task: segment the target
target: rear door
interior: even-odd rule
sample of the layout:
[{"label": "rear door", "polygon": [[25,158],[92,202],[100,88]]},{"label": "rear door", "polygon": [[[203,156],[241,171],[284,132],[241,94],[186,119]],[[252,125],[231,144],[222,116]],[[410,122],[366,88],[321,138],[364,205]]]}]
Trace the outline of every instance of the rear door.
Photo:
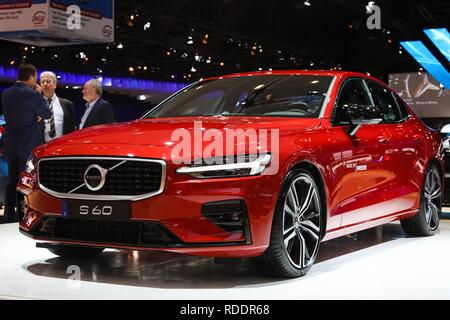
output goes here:
[{"label": "rear door", "polygon": [[389,210],[393,213],[397,213],[409,210],[417,207],[420,190],[420,185],[423,168],[426,162],[426,154],[423,128],[417,125],[416,121],[411,117],[404,106],[404,102],[388,88],[372,80],[367,80],[367,84],[372,98],[374,102],[383,112],[385,125],[391,136],[391,151],[389,156],[393,165],[393,178],[389,194]]}]

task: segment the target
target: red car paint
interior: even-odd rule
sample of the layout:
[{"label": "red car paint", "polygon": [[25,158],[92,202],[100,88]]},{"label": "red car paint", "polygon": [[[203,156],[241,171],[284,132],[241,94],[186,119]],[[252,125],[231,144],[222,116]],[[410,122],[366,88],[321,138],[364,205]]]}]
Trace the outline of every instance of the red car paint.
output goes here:
[{"label": "red car paint", "polygon": [[[52,157],[83,156],[105,156],[161,159],[167,162],[167,175],[163,192],[159,195],[132,203],[132,221],[157,221],[187,245],[178,247],[140,247],[78,241],[57,241],[33,236],[35,239],[59,243],[142,250],[158,250],[203,256],[220,257],[247,257],[261,255],[269,245],[270,234],[276,201],[285,177],[297,164],[306,162],[319,169],[325,188],[326,208],[326,228],[323,241],[414,215],[419,209],[419,196],[426,167],[432,161],[437,163],[442,174],[442,155],[440,149],[440,135],[427,127],[408,108],[409,117],[406,121],[396,124],[363,125],[354,138],[349,135],[345,126],[333,126],[331,122],[332,114],[341,84],[347,79],[355,77],[373,80],[385,86],[380,81],[362,74],[347,72],[307,71],[288,70],[290,71],[258,72],[234,75],[217,78],[275,75],[321,75],[335,77],[322,118],[285,118],[244,116],[240,117],[185,117],[138,120],[133,122],[91,128],[74,133],[33,150],[36,160]],[[175,171],[179,166],[171,162],[171,133],[178,128],[192,129],[194,120],[201,120],[205,129],[213,128],[223,132],[227,128],[280,129],[279,174],[248,177],[198,180],[186,175],[179,175]],[[61,216],[61,200],[40,190],[35,172],[31,174],[23,173],[18,190],[24,194],[29,207],[20,226],[21,232],[32,237],[32,232],[44,215]],[[225,232],[201,215],[201,207],[205,202],[239,199],[245,200],[249,222],[250,241],[246,242],[243,234]],[[355,171],[355,166],[363,165],[364,171]]]}]

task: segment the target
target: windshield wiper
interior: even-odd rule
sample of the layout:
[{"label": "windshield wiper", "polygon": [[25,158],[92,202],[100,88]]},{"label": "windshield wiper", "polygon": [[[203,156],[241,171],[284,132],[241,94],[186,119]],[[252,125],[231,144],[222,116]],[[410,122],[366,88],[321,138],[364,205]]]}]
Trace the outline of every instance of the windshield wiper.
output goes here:
[{"label": "windshield wiper", "polygon": [[257,87],[251,95],[245,98],[245,100],[241,103],[239,104],[242,106],[238,109],[241,110],[247,108],[250,106],[254,105],[253,103],[255,99],[263,93],[270,87],[274,85],[276,83],[284,79],[285,79],[285,77],[281,77],[272,81],[267,84]]}]

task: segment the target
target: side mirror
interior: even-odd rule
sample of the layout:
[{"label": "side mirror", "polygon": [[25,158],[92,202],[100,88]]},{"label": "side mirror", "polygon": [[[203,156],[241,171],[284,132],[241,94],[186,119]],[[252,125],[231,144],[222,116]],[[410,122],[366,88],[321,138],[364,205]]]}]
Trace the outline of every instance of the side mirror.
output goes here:
[{"label": "side mirror", "polygon": [[350,105],[345,105],[341,107],[345,110],[345,113],[352,126],[351,127],[349,133],[350,136],[355,136],[357,132],[363,125],[378,124],[383,122],[383,116],[379,108],[375,107],[371,105],[362,105],[352,104]]}]

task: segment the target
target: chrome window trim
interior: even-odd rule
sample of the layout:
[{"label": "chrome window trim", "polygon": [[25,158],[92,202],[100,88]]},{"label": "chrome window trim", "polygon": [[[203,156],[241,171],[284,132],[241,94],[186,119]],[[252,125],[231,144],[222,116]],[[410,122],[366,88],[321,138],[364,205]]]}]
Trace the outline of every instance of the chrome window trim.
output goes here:
[{"label": "chrome window trim", "polygon": [[326,108],[329,103],[331,98],[331,94],[334,88],[337,78],[336,76],[333,76],[333,78],[328,89],[327,93],[322,106],[321,111],[318,117],[319,119],[323,119],[326,111]]},{"label": "chrome window trim", "polygon": [[330,121],[333,127],[340,126],[347,126],[350,124],[336,124],[335,122],[335,118],[336,114],[335,113],[338,106],[338,103],[344,88],[347,83],[348,82],[352,80],[360,80],[363,84],[363,86],[370,101],[372,101],[370,94],[370,92],[367,92],[367,88],[365,84],[365,78],[361,77],[349,77],[347,78],[342,80],[333,105]]},{"label": "chrome window trim", "polygon": [[[77,157],[53,157],[43,158],[38,161],[37,175],[39,188],[46,193],[60,199],[68,199],[110,201],[140,201],[161,194],[164,190],[166,182],[167,172],[167,163],[163,160],[139,158],[115,157],[88,157],[79,156]],[[41,162],[50,161],[54,161],[57,160],[100,160],[133,161],[158,163],[162,165],[160,188],[157,191],[141,195],[126,196],[114,195],[80,194],[60,193],[47,188],[41,184],[40,177],[40,166]]]},{"label": "chrome window trim", "polygon": [[[372,94],[372,93],[368,85],[367,81],[368,80],[363,78],[363,83],[366,91],[368,95],[372,106],[375,107],[376,107]],[[377,108],[381,110],[379,111],[383,111],[379,108]]]}]

